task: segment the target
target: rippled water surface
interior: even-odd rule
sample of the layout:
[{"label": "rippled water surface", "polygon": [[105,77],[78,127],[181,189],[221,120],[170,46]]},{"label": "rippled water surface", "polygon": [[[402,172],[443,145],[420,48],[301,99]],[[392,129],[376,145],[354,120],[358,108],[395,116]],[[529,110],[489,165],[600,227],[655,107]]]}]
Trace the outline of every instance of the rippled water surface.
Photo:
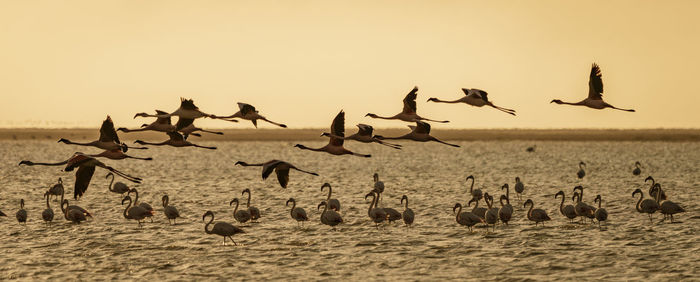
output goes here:
[{"label": "rippled water surface", "polygon": [[[97,149],[58,144],[53,141],[2,141],[0,171],[3,187],[0,191],[0,209],[9,215],[0,219],[2,252],[0,259],[0,278],[45,279],[320,279],[435,280],[448,278],[581,279],[613,279],[695,280],[700,274],[697,191],[700,186],[700,143],[628,142],[540,142],[535,153],[524,152],[531,142],[462,142],[457,149],[437,144],[407,143],[401,152],[377,145],[348,143],[347,148],[374,156],[369,159],[302,151],[287,142],[203,142],[220,148],[215,151],[191,148],[153,148],[144,151],[130,150],[130,154],[155,157],[153,161],[105,160],[109,165],[146,180],[138,186],[142,201],[151,203],[156,209],[155,221],[141,228],[122,217],[121,196],[107,191],[106,171],[97,169],[86,195],[77,203],[94,213],[94,220],[76,226],[61,219],[57,202],[51,202],[58,219],[48,226],[41,222],[41,211],[46,207],[41,194],[61,176],[68,191],[72,195],[74,176],[58,167],[17,167],[18,160],[59,161],[68,158],[75,151],[98,153]],[[500,197],[502,183],[513,185],[517,175],[527,184],[523,199],[531,198],[537,207],[545,209],[552,219],[544,228],[527,221],[522,203],[511,196],[515,212],[510,226],[497,226],[495,233],[477,227],[473,233],[457,224],[451,210],[456,202],[467,202],[465,177],[471,173],[477,178],[475,187]],[[216,214],[216,221],[234,222],[229,201],[247,187],[252,190],[252,204],[262,211],[261,223],[244,225],[245,233],[234,237],[239,246],[222,246],[222,237],[204,234],[203,213],[209,209]],[[601,194],[610,216],[604,231],[592,224],[570,224],[558,211],[559,202],[552,195],[563,189],[569,198],[572,188],[579,183],[586,187],[584,200],[592,205],[595,194]],[[382,205],[402,211],[398,200],[406,193],[416,214],[415,226],[409,229],[397,223],[376,229],[367,217],[368,203],[362,198],[372,187],[372,174],[377,171],[387,186]],[[662,218],[657,212],[653,225],[633,208],[637,200],[630,195],[635,188],[649,191],[642,179],[651,174],[662,184],[670,199],[680,204],[688,211],[675,217],[679,223],[657,222]],[[281,189],[274,177],[262,182],[260,168],[234,166],[235,161],[259,162],[279,158],[321,175],[316,177],[292,171],[288,189]],[[344,223],[334,230],[320,223],[316,205],[327,196],[319,190],[323,182],[330,182],[341,204]],[[301,229],[292,221],[284,202],[293,196],[312,219]],[[171,227],[163,215],[160,198],[166,192],[184,217]],[[30,217],[26,226],[17,225],[14,215],[23,197]],[[587,176],[580,182],[575,175],[580,160],[587,162]],[[636,160],[644,165],[642,176],[631,175]]]}]

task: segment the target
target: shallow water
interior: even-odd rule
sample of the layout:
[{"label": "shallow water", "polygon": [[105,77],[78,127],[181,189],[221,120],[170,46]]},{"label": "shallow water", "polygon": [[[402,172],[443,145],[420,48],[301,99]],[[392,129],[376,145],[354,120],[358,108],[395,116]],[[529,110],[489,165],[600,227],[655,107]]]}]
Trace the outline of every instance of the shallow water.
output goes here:
[{"label": "shallow water", "polygon": [[[63,161],[75,151],[97,153],[97,149],[58,144],[52,141],[1,141],[0,178],[4,186],[0,193],[0,207],[9,217],[0,219],[2,252],[0,259],[0,278],[49,279],[318,279],[436,280],[448,278],[529,279],[695,280],[699,275],[698,209],[696,191],[700,184],[700,143],[628,142],[539,142],[535,154],[523,150],[533,142],[461,142],[458,149],[437,144],[405,143],[402,152],[377,145],[346,143],[349,149],[374,155],[369,159],[350,156],[336,156],[296,149],[291,142],[202,142],[219,147],[216,151],[191,148],[156,147],[143,151],[130,149],[129,154],[154,157],[154,161],[125,160],[104,162],[127,173],[145,178],[144,184],[137,185],[142,201],[150,203],[156,208],[155,223],[148,222],[141,228],[122,217],[121,197],[107,191],[106,171],[98,169],[83,199],[75,203],[93,212],[94,220],[77,226],[61,219],[58,202],[50,201],[58,219],[48,226],[41,221],[41,211],[45,208],[42,193],[61,176],[68,194],[73,192],[74,174],[61,171],[62,167],[17,167],[18,160]],[[498,225],[494,234],[478,227],[473,233],[457,224],[451,210],[456,202],[467,202],[465,177],[471,173],[477,178],[475,186],[499,198],[502,183],[514,184],[514,176],[520,176],[526,184],[523,200],[530,198],[553,219],[542,228],[527,221],[522,204],[511,191],[511,202],[516,210],[509,226]],[[233,236],[239,246],[222,246],[222,237],[205,234],[201,216],[207,209],[216,213],[216,221],[234,222],[229,201],[247,187],[252,190],[252,204],[262,210],[261,222],[243,225],[247,233]],[[586,187],[584,201],[592,204],[596,194],[601,194],[610,217],[601,232],[595,224],[570,224],[558,211],[559,201],[552,196],[561,189],[570,198],[572,188],[579,183]],[[382,206],[403,210],[398,201],[406,193],[417,219],[410,230],[397,223],[376,229],[367,217],[368,203],[362,198],[372,187],[372,173],[378,172],[386,187]],[[658,223],[662,216],[657,213],[652,224],[634,209],[636,199],[630,195],[635,188],[649,191],[643,180],[648,174],[657,178],[670,198],[688,211],[675,217],[681,223]],[[319,172],[319,178],[292,171],[288,189],[280,188],[274,176],[264,182],[260,178],[261,168],[233,166],[235,161],[261,162],[273,159],[287,160],[303,169]],[[320,224],[316,205],[327,196],[319,190],[323,182],[330,182],[341,204],[344,223],[334,230]],[[184,217],[171,227],[162,213],[160,197],[166,192]],[[292,196],[311,218],[301,229],[290,217],[284,202]],[[17,225],[14,215],[23,197],[30,217],[26,226]],[[587,176],[580,182],[575,175],[580,159],[587,163]],[[635,160],[644,164],[642,176],[631,175]],[[311,147],[322,144],[305,142]]]}]

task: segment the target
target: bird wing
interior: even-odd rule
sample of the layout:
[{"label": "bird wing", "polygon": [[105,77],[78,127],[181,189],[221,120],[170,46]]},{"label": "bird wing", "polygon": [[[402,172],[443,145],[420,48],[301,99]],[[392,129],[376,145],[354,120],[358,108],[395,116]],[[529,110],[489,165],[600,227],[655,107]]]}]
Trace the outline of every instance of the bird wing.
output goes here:
[{"label": "bird wing", "polygon": [[[334,119],[331,126],[331,131],[332,135],[340,137],[345,137],[344,130],[345,118],[345,114],[343,110],[341,110]],[[341,146],[345,143],[343,139],[331,137],[330,140],[330,144],[337,146]]]},{"label": "bird wing", "polygon": [[428,123],[420,121],[417,121],[416,123],[417,125],[415,131],[420,134],[429,134],[430,132],[431,127]]},{"label": "bird wing", "polygon": [[251,112],[256,112],[256,111],[255,107],[249,104],[239,102],[238,104],[241,114],[244,116]]},{"label": "bird wing", "polygon": [[[155,123],[162,124],[171,124],[171,117],[162,118],[158,117]],[[156,110],[156,113],[159,115],[166,115],[169,113],[160,110]]]},{"label": "bird wing", "polygon": [[84,194],[88,187],[92,177],[95,171],[95,166],[89,165],[91,166],[80,166],[76,173],[76,181],[74,187],[74,198],[80,197]]},{"label": "bird wing", "polygon": [[416,101],[418,88],[416,85],[406,96],[403,100],[404,107],[403,108],[403,113],[410,114],[415,113],[417,109]]},{"label": "bird wing", "polygon": [[167,132],[167,134],[170,138],[170,140],[177,141],[183,141],[185,140],[183,136],[179,133],[175,131],[171,131],[173,132]]},{"label": "bird wing", "polygon": [[179,117],[177,122],[175,131],[178,131],[189,126],[189,125],[193,124],[194,120],[194,119],[185,118]]},{"label": "bird wing", "polygon": [[264,180],[268,178],[269,176],[279,164],[283,163],[283,161],[276,160],[272,160],[263,164],[262,179]]},{"label": "bird wing", "polygon": [[281,187],[286,188],[289,181],[289,170],[290,170],[288,166],[285,168],[278,166],[276,170],[276,172],[277,178]]},{"label": "bird wing", "polygon": [[589,91],[588,98],[595,100],[602,100],[603,86],[602,78],[602,74],[600,69],[598,65],[594,63],[592,67],[589,79]]},{"label": "bird wing", "polygon": [[199,110],[197,106],[194,103],[192,99],[188,99],[190,100],[181,97],[181,105],[180,107],[187,110]]},{"label": "bird wing", "polygon": [[358,124],[357,126],[359,129],[359,135],[364,136],[371,136],[373,132],[373,127],[369,125],[363,124]]},{"label": "bird wing", "polygon": [[113,122],[110,116],[106,116],[108,117],[104,120],[100,129],[100,134],[99,141],[104,142],[114,142],[118,144],[120,144],[121,143],[116,132]]},{"label": "bird wing", "polygon": [[475,89],[475,88],[471,90],[475,91],[483,100],[488,102],[488,96],[487,98],[488,93],[485,91],[479,89]]}]

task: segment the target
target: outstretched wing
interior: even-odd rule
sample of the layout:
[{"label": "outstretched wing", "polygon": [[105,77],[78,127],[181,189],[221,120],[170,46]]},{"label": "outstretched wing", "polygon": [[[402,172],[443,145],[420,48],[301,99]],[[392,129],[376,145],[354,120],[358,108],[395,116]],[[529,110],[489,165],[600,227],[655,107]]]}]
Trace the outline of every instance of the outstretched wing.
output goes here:
[{"label": "outstretched wing", "polygon": [[279,164],[283,163],[283,161],[276,160],[272,160],[263,164],[262,179],[265,180],[269,177],[269,176]]},{"label": "outstretched wing", "polygon": [[[344,130],[345,118],[345,114],[343,110],[341,110],[334,119],[331,126],[331,131],[332,135],[340,137],[345,137]],[[335,146],[341,146],[345,143],[343,139],[331,137],[330,140],[330,144],[334,145]]]},{"label": "outstretched wing", "polygon": [[104,142],[114,142],[117,144],[121,144],[120,140],[119,139],[110,116],[106,116],[108,117],[104,120],[100,129],[100,134],[99,141]]},{"label": "outstretched wing", "polygon": [[76,173],[76,181],[74,187],[74,198],[76,199],[84,194],[88,187],[95,170],[95,166],[80,166]]},{"label": "outstretched wing", "polygon": [[277,178],[282,188],[286,188],[288,184],[289,180],[289,170],[290,172],[289,166],[287,166],[284,168],[278,167],[276,170]]},{"label": "outstretched wing", "polygon": [[484,100],[484,101],[488,101],[488,96],[487,98],[488,93],[485,91],[478,89],[475,88],[471,89],[466,88],[462,88],[463,93],[467,96],[472,95]]},{"label": "outstretched wing", "polygon": [[179,131],[193,124],[194,120],[194,119],[185,118],[179,117],[177,122],[175,131]]},{"label": "outstretched wing", "polygon": [[180,107],[187,110],[198,110],[198,108],[194,103],[192,99],[188,99],[190,100],[181,97],[181,105]]},{"label": "outstretched wing", "polygon": [[417,108],[416,101],[418,88],[416,85],[406,96],[403,100],[404,107],[403,108],[403,113],[410,114],[412,114],[416,112]]},{"label": "outstretched wing", "polygon": [[588,98],[595,100],[602,100],[603,87],[602,78],[602,74],[600,69],[598,65],[594,63],[591,70],[589,80],[589,91]]},{"label": "outstretched wing", "polygon": [[360,129],[359,130],[358,134],[362,136],[372,136],[373,131],[373,127],[369,125],[363,124],[359,124],[356,126]]},{"label": "outstretched wing", "polygon": [[249,104],[239,102],[238,104],[241,114],[244,116],[251,112],[256,112],[256,111],[255,107]]},{"label": "outstretched wing", "polygon": [[[165,118],[157,118],[156,122],[154,123],[161,124],[171,124],[171,117],[169,116]],[[166,115],[169,113],[160,110],[156,110],[156,113],[159,115]]]},{"label": "outstretched wing", "polygon": [[428,123],[420,121],[417,121],[416,124],[415,132],[419,134],[429,134],[430,132],[431,127]]},{"label": "outstretched wing", "polygon": [[172,132],[167,132],[167,134],[170,138],[170,140],[177,141],[183,141],[185,140],[183,136],[179,133],[175,131],[170,131]]}]

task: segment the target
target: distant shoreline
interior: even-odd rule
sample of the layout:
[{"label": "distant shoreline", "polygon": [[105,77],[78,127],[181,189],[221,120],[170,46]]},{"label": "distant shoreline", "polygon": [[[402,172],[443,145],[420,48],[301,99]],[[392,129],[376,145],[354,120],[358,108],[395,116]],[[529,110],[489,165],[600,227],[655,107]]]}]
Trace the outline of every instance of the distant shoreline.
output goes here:
[{"label": "distant shoreline", "polygon": [[[667,141],[684,142],[691,141],[696,142],[700,141],[700,129],[444,129],[440,130],[433,130],[432,135],[445,140],[462,141],[509,141],[513,140],[544,141]],[[220,129],[225,135],[217,135],[204,133],[202,138],[192,137],[197,140],[222,141],[321,141],[320,134],[329,130],[324,128],[317,129]],[[61,138],[72,139],[76,141],[94,140],[98,139],[98,129],[80,128],[58,129],[26,128],[0,128],[0,140],[52,140],[56,141]],[[168,139],[163,132],[148,132],[119,133],[120,138],[126,141],[132,141],[138,139],[156,141]],[[407,133],[408,129],[389,128],[391,129],[376,129],[375,133],[386,136],[397,136]],[[347,128],[346,135],[355,133],[357,128]]]}]

